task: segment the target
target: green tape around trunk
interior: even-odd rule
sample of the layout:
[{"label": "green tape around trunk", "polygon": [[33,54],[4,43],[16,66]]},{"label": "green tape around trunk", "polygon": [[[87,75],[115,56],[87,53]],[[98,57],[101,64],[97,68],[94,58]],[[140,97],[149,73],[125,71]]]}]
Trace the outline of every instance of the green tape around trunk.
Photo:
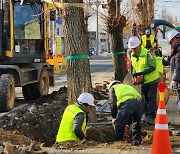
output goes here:
[{"label": "green tape around trunk", "polygon": [[119,51],[121,52],[112,52],[112,54],[113,56],[118,55],[125,54],[125,52],[123,51]]},{"label": "green tape around trunk", "polygon": [[70,60],[81,59],[89,59],[89,55],[72,55],[74,56],[69,56],[65,57],[66,61]]}]

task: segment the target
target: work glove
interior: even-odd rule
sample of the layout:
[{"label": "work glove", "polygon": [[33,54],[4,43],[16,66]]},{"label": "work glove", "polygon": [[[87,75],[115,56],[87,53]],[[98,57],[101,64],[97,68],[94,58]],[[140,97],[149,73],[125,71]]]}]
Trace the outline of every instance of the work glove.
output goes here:
[{"label": "work glove", "polygon": [[171,81],[170,86],[171,90],[176,90],[180,88],[178,82],[176,81]]},{"label": "work glove", "polygon": [[112,120],[112,124],[115,130],[116,118],[113,118]]},{"label": "work glove", "polygon": [[144,74],[141,72],[136,72],[138,73],[134,73],[133,76],[134,77],[140,76]]}]

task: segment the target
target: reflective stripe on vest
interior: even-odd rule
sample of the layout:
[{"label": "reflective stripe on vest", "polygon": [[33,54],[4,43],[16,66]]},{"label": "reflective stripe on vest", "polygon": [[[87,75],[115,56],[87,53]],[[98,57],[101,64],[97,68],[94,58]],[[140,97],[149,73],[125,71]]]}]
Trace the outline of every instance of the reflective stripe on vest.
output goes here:
[{"label": "reflective stripe on vest", "polygon": [[[146,35],[144,35],[140,38],[142,38],[142,47],[146,48],[147,42],[146,43],[147,38],[146,40]],[[154,36],[152,35],[150,35],[150,42],[152,47],[154,48],[155,46],[154,40]]]},{"label": "reflective stripe on vest", "polygon": [[63,114],[63,115],[60,125],[56,139],[56,142],[61,142],[71,140],[79,140],[79,139],[75,134],[73,130],[73,124],[75,116],[79,113],[84,113],[84,117],[85,117],[81,128],[83,132],[85,130],[86,124],[86,115],[84,111],[77,106],[75,105],[69,105],[65,110]]},{"label": "reflective stripe on vest", "polygon": [[163,74],[164,70],[163,72],[163,61],[162,57],[158,57],[160,56],[156,57],[156,61],[157,71]]},{"label": "reflective stripe on vest", "polygon": [[[136,72],[142,72],[147,65],[147,55],[149,51],[145,48],[141,47],[141,49],[140,54],[138,58],[132,56],[133,53],[131,53],[131,59],[132,65]],[[144,75],[144,81],[145,85],[147,83],[149,83],[159,78],[159,72],[157,71],[157,67],[155,70],[148,74]]]},{"label": "reflective stripe on vest", "polygon": [[121,103],[122,103],[129,99],[140,99],[142,98],[140,94],[136,91],[136,89],[128,85],[122,84],[117,84],[113,86],[114,90],[115,90],[115,94],[117,98],[117,107],[119,107]]}]

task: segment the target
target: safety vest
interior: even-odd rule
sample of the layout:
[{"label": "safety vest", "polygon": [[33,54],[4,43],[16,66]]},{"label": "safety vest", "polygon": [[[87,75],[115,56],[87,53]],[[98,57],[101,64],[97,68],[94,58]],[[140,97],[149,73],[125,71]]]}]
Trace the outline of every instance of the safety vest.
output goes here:
[{"label": "safety vest", "polygon": [[162,57],[157,56],[156,59],[156,67],[157,71],[163,74],[164,70],[163,69],[163,61]]},{"label": "safety vest", "polygon": [[[149,51],[146,49],[142,47],[141,48],[141,49],[139,57],[137,58],[133,56],[132,55],[134,53],[131,53],[131,60],[132,65],[136,72],[142,72],[147,65],[147,56]],[[155,70],[148,74],[144,75],[144,84],[149,83],[153,81],[158,79],[159,78],[159,74],[157,70],[157,67]]]},{"label": "safety vest", "polygon": [[121,103],[125,102],[126,100],[133,99],[140,99],[142,98],[140,94],[136,91],[136,89],[128,85],[122,84],[117,84],[113,86],[112,87],[114,88],[116,97],[117,97],[117,107],[119,107]]},{"label": "safety vest", "polygon": [[[142,41],[142,47],[146,48],[146,43],[147,45],[146,39],[147,41],[146,36],[147,35],[144,35],[141,37]],[[154,48],[155,46],[154,40],[154,36],[152,35],[150,35],[150,42],[152,47]]]},{"label": "safety vest", "polygon": [[79,140],[79,139],[75,134],[73,130],[73,124],[75,116],[79,113],[84,113],[84,117],[85,117],[81,128],[83,132],[85,130],[86,124],[86,115],[84,111],[77,106],[75,105],[69,105],[65,110],[63,114],[63,115],[60,125],[56,139],[56,142],[61,142],[71,140]]}]

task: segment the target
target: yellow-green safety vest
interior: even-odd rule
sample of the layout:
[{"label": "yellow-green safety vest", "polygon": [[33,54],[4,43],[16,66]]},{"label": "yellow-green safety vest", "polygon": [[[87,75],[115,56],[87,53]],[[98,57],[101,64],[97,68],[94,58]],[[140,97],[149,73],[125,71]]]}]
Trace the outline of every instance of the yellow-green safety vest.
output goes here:
[{"label": "yellow-green safety vest", "polygon": [[119,107],[121,103],[122,103],[130,99],[142,99],[141,95],[136,91],[136,89],[128,85],[122,84],[117,84],[113,86],[112,87],[114,88],[116,97],[117,97],[117,107]]},{"label": "yellow-green safety vest", "polygon": [[163,66],[163,61],[162,57],[157,56],[156,59],[156,65],[157,71],[163,74],[164,71]]},{"label": "yellow-green safety vest", "polygon": [[[144,70],[147,65],[147,55],[149,51],[145,48],[141,47],[141,49],[139,57],[137,58],[133,56],[132,55],[134,53],[131,53],[131,60],[132,65],[136,72],[136,73],[141,72]],[[159,77],[159,72],[157,71],[157,67],[155,70],[148,74],[144,75],[144,84],[149,83],[153,81],[158,79]]]},{"label": "yellow-green safety vest", "polygon": [[84,113],[84,117],[85,117],[81,128],[83,132],[85,130],[86,124],[86,115],[84,111],[77,106],[75,105],[69,105],[65,110],[63,114],[63,115],[60,125],[57,136],[56,137],[56,142],[61,142],[71,140],[79,140],[79,139],[75,134],[73,130],[73,124],[75,116],[79,113]]},{"label": "yellow-green safety vest", "polygon": [[[147,41],[146,43],[147,39],[146,41],[146,35],[144,35],[141,37],[142,41],[142,47],[146,48],[146,47]],[[155,46],[154,40],[154,36],[152,35],[150,35],[150,42],[152,47],[154,48]]]}]

